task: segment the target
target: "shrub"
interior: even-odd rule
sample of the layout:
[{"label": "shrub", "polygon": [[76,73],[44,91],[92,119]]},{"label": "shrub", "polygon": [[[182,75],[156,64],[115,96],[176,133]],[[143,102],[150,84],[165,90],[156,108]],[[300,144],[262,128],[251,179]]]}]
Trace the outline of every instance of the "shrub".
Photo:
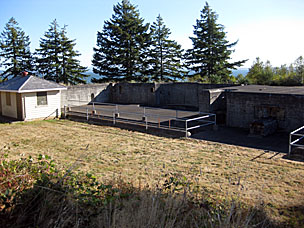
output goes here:
[{"label": "shrub", "polygon": [[249,208],[239,203],[235,200],[229,201],[216,201],[209,199],[202,189],[191,181],[180,175],[172,173],[167,174],[163,181],[153,188],[136,188],[130,183],[126,183],[122,180],[114,180],[106,184],[101,182],[91,173],[78,173],[71,170],[59,169],[51,158],[47,156],[39,155],[36,161],[30,157],[17,160],[8,160],[7,156],[2,156],[0,164],[0,189],[1,193],[0,204],[0,227],[145,227],[270,227],[274,226],[266,216],[261,208]]}]

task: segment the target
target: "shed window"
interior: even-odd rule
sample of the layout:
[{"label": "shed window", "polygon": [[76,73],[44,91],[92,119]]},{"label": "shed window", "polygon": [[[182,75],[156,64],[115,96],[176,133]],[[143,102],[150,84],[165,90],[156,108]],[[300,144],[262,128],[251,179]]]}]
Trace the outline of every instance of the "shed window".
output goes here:
[{"label": "shed window", "polygon": [[11,94],[8,92],[6,92],[6,104],[7,106],[11,106]]},{"label": "shed window", "polygon": [[47,92],[37,92],[37,105],[39,106],[43,105],[47,105]]}]

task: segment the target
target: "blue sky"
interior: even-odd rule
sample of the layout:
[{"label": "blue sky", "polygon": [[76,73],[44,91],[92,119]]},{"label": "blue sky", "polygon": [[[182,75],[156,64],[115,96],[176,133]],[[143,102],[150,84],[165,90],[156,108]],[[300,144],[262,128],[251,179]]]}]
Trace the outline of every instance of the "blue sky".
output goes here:
[{"label": "blue sky", "polygon": [[[304,0],[208,0],[209,5],[219,16],[218,23],[224,24],[227,35],[227,39],[231,42],[239,40],[231,61],[250,59],[243,67],[250,67],[257,56],[265,61],[270,60],[273,66],[292,63],[298,57],[304,54]],[[39,46],[39,40],[48,29],[51,22],[56,19],[60,26],[68,25],[67,30],[69,39],[76,39],[76,49],[82,54],[79,58],[84,66],[90,66],[96,39],[97,31],[101,31],[105,20],[109,20],[113,13],[113,6],[121,1],[113,0],[0,0],[0,31],[3,31],[5,25],[11,17],[15,18],[20,26],[31,39],[31,52]],[[191,47],[191,42],[189,38],[193,33],[193,27],[206,1],[201,0],[131,0],[132,4],[137,5],[141,16],[148,23],[152,23],[159,13],[163,18],[165,23],[171,30],[171,38],[177,41],[186,49]]]}]

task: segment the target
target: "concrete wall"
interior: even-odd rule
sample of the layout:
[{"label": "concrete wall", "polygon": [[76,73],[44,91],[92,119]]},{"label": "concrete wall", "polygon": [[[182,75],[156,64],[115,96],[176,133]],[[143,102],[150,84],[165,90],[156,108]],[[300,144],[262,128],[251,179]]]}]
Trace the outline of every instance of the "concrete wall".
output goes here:
[{"label": "concrete wall", "polygon": [[[204,97],[205,93],[203,92],[207,89],[210,89],[226,87],[232,85],[222,84],[210,84],[188,83],[118,83],[113,86],[112,95],[112,103],[135,104],[140,104],[152,106],[179,108],[183,107],[193,109],[200,109],[205,110],[210,105],[210,101]],[[215,100],[211,97],[212,103],[216,104]],[[202,106],[207,106],[201,109],[200,107]],[[212,92],[213,96],[215,95],[215,92]]]},{"label": "concrete wall", "polygon": [[92,101],[104,103],[105,102],[111,102],[111,96],[112,84],[105,83],[103,84],[93,84],[81,85],[69,86],[68,85],[67,90],[63,90],[61,93],[61,105],[62,109],[65,105],[68,106],[77,106],[87,104]]},{"label": "concrete wall", "polygon": [[112,96],[111,103],[132,104],[141,104],[154,106],[155,104],[155,95],[156,85],[153,83],[117,83],[119,84],[115,84],[112,88]]},{"label": "concrete wall", "polygon": [[227,115],[226,122],[228,126],[234,127],[249,128],[250,123],[251,123],[255,120],[268,117],[272,117],[277,119],[279,128],[285,131],[289,132],[300,127],[304,125],[304,96],[296,95],[272,94],[254,93],[250,93],[226,92],[227,106]]},{"label": "concrete wall", "polygon": [[165,83],[163,84],[157,84],[155,95],[155,102],[156,106],[167,107],[175,107],[180,108],[184,106],[186,108],[193,108],[198,109],[198,94],[199,84],[197,83]]},{"label": "concrete wall", "polygon": [[212,112],[214,113],[218,111],[225,111],[226,109],[226,103],[225,94],[224,90],[218,89],[209,90],[207,89],[203,89],[199,94],[199,111],[202,112]]},{"label": "concrete wall", "polygon": [[52,117],[56,116],[56,112],[57,108],[60,112],[60,99],[61,101],[60,91],[47,91],[47,105],[42,105],[38,106],[37,103],[37,93],[34,92],[30,93],[23,93],[22,95],[22,99],[24,103],[25,115],[25,120],[37,119],[38,118]]}]

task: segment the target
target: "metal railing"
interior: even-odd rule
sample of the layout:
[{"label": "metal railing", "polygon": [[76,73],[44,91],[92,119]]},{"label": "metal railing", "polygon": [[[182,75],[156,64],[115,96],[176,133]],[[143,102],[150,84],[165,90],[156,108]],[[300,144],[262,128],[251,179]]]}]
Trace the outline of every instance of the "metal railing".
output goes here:
[{"label": "metal railing", "polygon": [[150,127],[167,129],[184,132],[186,137],[190,136],[189,132],[192,130],[209,125],[216,125],[216,115],[211,113],[192,112],[188,111],[181,110],[165,109],[150,107],[142,107],[136,104],[132,111],[129,111],[131,105],[126,105],[106,103],[92,102],[85,106],[64,107],[64,115],[66,116],[70,114],[85,116],[86,120],[89,121],[89,119],[96,119],[112,121],[114,126],[118,122],[124,122],[144,126],[146,130]]},{"label": "metal railing", "polygon": [[301,144],[301,141],[304,137],[304,133],[301,133],[301,132],[304,128],[304,126],[301,127],[293,131],[289,134],[289,147],[288,156],[290,156],[292,149],[292,147],[297,147],[304,148],[304,144]]}]

